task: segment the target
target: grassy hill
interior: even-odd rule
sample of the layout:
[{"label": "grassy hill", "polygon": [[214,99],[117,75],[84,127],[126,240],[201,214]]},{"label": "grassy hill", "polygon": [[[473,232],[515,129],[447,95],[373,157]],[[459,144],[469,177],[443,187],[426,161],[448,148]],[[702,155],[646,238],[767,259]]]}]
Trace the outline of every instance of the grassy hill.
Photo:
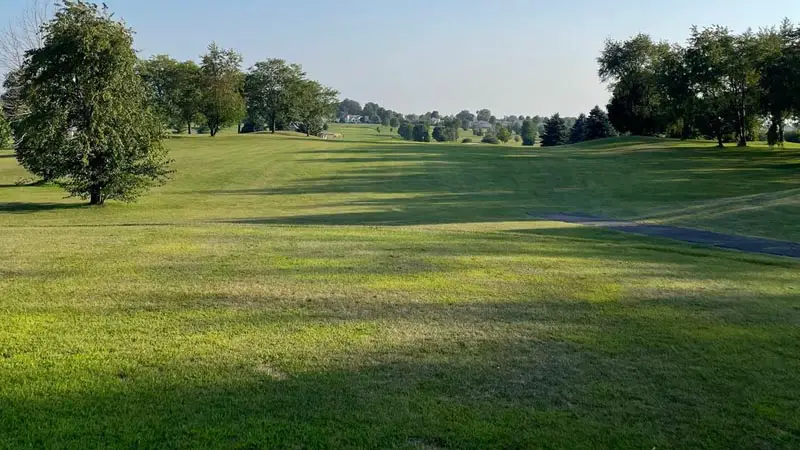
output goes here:
[{"label": "grassy hill", "polygon": [[174,179],[135,204],[88,208],[52,186],[17,186],[27,176],[8,151],[0,153],[0,447],[208,447],[215,448],[299,447],[499,448],[790,448],[800,446],[800,345],[800,263],[793,260],[729,252],[553,222],[527,220],[526,213],[579,212],[800,241],[800,147],[715,150],[712,144],[630,138],[552,149],[473,145],[407,143],[369,127],[343,127],[344,141],[322,141],[289,134],[174,138],[167,143],[176,161]]}]

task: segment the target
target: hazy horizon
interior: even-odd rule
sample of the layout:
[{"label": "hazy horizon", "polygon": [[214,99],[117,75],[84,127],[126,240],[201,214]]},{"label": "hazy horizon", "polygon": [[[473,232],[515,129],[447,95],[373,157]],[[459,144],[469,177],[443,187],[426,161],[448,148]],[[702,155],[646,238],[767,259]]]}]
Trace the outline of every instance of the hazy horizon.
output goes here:
[{"label": "hazy horizon", "polygon": [[[496,115],[548,115],[557,112],[571,117],[608,102],[609,93],[597,76],[596,60],[606,38],[624,39],[640,32],[672,42],[684,42],[692,25],[722,24],[737,31],[779,24],[785,16],[794,21],[800,20],[800,1],[777,0],[769,7],[740,0],[676,1],[645,6],[634,0],[600,3],[578,0],[556,4],[532,1],[513,0],[502,6],[489,2],[442,0],[431,6],[420,0],[412,0],[401,5],[375,4],[351,0],[338,1],[335,5],[318,0],[288,4],[269,1],[250,6],[245,0],[231,0],[222,8],[210,0],[105,0],[110,9],[136,31],[136,46],[142,57],[165,53],[177,59],[198,59],[211,41],[243,53],[245,70],[256,61],[275,57],[302,64],[309,76],[340,91],[340,99],[349,98],[365,103],[371,101],[402,113],[420,113],[437,110],[444,114],[488,108]],[[10,20],[24,10],[27,0],[5,0],[0,7],[0,17]]]}]

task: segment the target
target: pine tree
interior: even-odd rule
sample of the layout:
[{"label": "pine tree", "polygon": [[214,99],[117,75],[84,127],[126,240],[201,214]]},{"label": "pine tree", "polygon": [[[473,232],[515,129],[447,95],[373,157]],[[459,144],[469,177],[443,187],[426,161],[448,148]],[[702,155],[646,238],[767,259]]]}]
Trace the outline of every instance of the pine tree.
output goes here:
[{"label": "pine tree", "polygon": [[587,126],[587,122],[588,120],[586,114],[581,114],[577,119],[572,129],[570,134],[569,143],[572,144],[579,143],[587,140],[587,135],[588,131]]},{"label": "pine tree", "polygon": [[542,137],[542,146],[544,147],[565,145],[568,141],[568,133],[565,120],[557,113],[545,121],[545,127],[544,134]]},{"label": "pine tree", "polygon": [[591,111],[586,122],[586,140],[593,140],[616,136],[616,132],[613,127],[609,119],[608,114],[597,106],[595,106]]}]

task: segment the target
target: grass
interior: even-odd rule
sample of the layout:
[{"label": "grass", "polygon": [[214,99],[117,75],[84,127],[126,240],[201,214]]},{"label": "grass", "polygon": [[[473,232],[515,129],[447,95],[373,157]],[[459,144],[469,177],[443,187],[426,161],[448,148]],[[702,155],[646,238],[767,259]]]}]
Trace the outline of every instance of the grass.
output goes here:
[{"label": "grass", "polygon": [[0,448],[270,448],[274,447],[461,448],[792,448],[800,446],[800,326],[800,261],[717,250],[559,223],[525,220],[525,212],[573,211],[670,223],[784,239],[800,239],[797,221],[800,151],[762,148],[714,150],[711,144],[625,139],[551,150],[469,145],[405,143],[365,127],[346,127],[344,142],[328,142],[287,135],[184,137],[168,141],[178,171],[173,181],[134,204],[87,208],[50,186],[15,186],[25,174],[6,153],[0,155],[0,366]]}]

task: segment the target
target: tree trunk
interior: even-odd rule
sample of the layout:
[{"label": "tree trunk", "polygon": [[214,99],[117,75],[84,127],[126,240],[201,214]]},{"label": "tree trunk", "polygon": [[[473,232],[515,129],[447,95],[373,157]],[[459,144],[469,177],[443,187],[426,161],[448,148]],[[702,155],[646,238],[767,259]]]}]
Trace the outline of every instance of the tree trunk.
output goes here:
[{"label": "tree trunk", "polygon": [[217,133],[217,129],[216,126],[211,126],[209,127],[210,135],[211,137],[215,137]]},{"label": "tree trunk", "polygon": [[104,200],[102,196],[101,189],[99,186],[92,186],[90,189],[90,205],[98,206],[103,204]]},{"label": "tree trunk", "polygon": [[237,125],[237,133],[240,134],[241,134],[242,130],[242,125],[240,121]]},{"label": "tree trunk", "polygon": [[721,133],[717,135],[718,147],[719,148],[724,148],[723,137]]},{"label": "tree trunk", "polygon": [[192,126],[191,121],[188,121],[187,124],[187,130],[189,135],[193,134],[192,133]]},{"label": "tree trunk", "polygon": [[273,117],[271,121],[271,133],[274,134],[276,133],[276,119]]},{"label": "tree trunk", "polygon": [[739,134],[739,138],[737,146],[742,147],[747,147],[747,134],[746,113],[745,96],[744,91],[741,95],[740,106],[738,114],[739,115],[738,122]]}]

